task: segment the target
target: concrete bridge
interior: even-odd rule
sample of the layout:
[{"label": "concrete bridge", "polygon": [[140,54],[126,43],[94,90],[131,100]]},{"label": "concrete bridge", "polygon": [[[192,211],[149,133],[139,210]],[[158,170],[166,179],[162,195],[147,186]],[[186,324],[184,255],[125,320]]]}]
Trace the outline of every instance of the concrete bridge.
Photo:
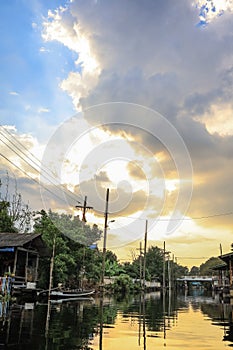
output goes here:
[{"label": "concrete bridge", "polygon": [[215,280],[217,280],[217,277],[215,276],[184,276],[180,278],[177,278],[177,281],[183,282],[187,281],[185,282],[211,282],[211,283]]},{"label": "concrete bridge", "polygon": [[217,287],[219,283],[219,280],[217,276],[182,276],[184,277],[178,278],[176,280],[178,284],[181,284],[185,286],[185,288],[188,288],[188,286],[193,286],[200,287],[205,283],[209,283],[213,289]]}]

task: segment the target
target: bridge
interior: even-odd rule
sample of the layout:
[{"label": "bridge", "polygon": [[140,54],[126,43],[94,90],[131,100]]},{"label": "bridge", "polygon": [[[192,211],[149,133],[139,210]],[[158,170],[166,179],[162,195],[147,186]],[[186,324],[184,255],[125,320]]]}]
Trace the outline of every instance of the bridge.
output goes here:
[{"label": "bridge", "polygon": [[177,278],[177,281],[180,282],[211,282],[211,283],[216,280],[219,279],[215,276],[184,276],[180,278]]},{"label": "bridge", "polygon": [[185,287],[183,288],[188,288],[192,286],[194,288],[201,288],[202,286],[203,285],[207,283],[209,286],[210,288],[210,285],[213,290],[219,286],[219,278],[216,276],[184,276],[180,278],[177,278],[176,280],[178,285],[181,285]]}]

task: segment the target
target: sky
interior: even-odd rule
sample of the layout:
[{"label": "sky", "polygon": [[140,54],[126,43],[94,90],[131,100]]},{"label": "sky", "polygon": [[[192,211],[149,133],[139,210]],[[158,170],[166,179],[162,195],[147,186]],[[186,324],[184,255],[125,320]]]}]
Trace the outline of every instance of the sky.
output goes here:
[{"label": "sky", "polygon": [[[0,175],[3,183],[2,192],[6,189],[6,175],[8,171],[10,193],[18,191],[33,210],[43,209],[82,215],[74,206],[83,203],[86,195],[88,204],[94,208],[87,212],[88,223],[96,223],[102,228],[104,224],[104,212],[108,212],[107,248],[113,250],[123,262],[137,256],[139,245],[144,239],[147,219],[148,245],[156,245],[162,248],[165,240],[167,250],[181,265],[198,266],[209,258],[220,254],[220,243],[224,253],[229,253],[232,241],[233,215],[233,105],[232,101],[233,65],[233,0],[210,1],[198,0],[149,0],[143,1],[117,0],[57,0],[50,2],[43,0],[13,0],[2,4],[0,27],[0,64],[1,68],[0,103],[1,126],[0,131],[1,152]],[[110,190],[108,208],[106,208],[106,189]]]}]

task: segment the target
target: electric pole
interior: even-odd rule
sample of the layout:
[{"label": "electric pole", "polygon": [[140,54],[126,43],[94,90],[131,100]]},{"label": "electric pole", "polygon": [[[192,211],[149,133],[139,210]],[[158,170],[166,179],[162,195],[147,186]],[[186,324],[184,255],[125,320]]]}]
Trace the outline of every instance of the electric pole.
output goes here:
[{"label": "electric pole", "polygon": [[140,255],[139,258],[140,260],[139,259],[140,263],[140,269],[139,273],[140,279],[140,286],[142,289],[142,242],[140,242],[140,249],[139,247],[140,251]]},{"label": "electric pole", "polygon": [[144,259],[143,264],[144,262],[143,267],[143,288],[145,291],[146,283],[146,258],[147,242],[147,232],[148,220],[146,220],[145,231],[144,246]]},{"label": "electric pole", "polygon": [[[93,207],[91,206],[87,206],[87,196],[85,196],[84,199],[84,204],[82,205],[76,205],[76,209],[77,208],[82,210],[82,227],[84,231],[84,226],[87,221],[86,218],[86,211],[89,209],[93,209]],[[83,284],[85,275],[85,246],[83,246],[83,261],[80,273],[81,276],[80,281],[81,288],[83,288]]]},{"label": "electric pole", "polygon": [[85,196],[84,200],[84,204],[82,205],[76,205],[75,207],[79,209],[82,209],[82,221],[84,222],[88,221],[86,219],[86,210],[90,209],[94,209],[93,208],[92,206],[87,206],[87,196]]},{"label": "electric pole", "polygon": [[103,250],[102,265],[101,283],[102,289],[104,286],[104,282],[105,268],[106,250],[107,233],[108,221],[108,211],[109,193],[109,188],[107,188],[106,195],[105,215],[104,232]]},{"label": "electric pole", "polygon": [[165,241],[164,241],[163,256],[163,290],[164,292],[166,287],[165,282],[165,271],[166,255],[166,248]]}]

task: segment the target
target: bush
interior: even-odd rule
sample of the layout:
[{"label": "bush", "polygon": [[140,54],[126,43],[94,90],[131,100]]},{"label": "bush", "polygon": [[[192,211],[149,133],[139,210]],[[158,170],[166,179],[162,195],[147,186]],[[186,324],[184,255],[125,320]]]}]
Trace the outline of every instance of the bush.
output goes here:
[{"label": "bush", "polygon": [[119,274],[121,275],[117,276],[114,282],[113,287],[114,292],[124,294],[128,293],[134,289],[134,287],[132,279],[126,274]]}]

